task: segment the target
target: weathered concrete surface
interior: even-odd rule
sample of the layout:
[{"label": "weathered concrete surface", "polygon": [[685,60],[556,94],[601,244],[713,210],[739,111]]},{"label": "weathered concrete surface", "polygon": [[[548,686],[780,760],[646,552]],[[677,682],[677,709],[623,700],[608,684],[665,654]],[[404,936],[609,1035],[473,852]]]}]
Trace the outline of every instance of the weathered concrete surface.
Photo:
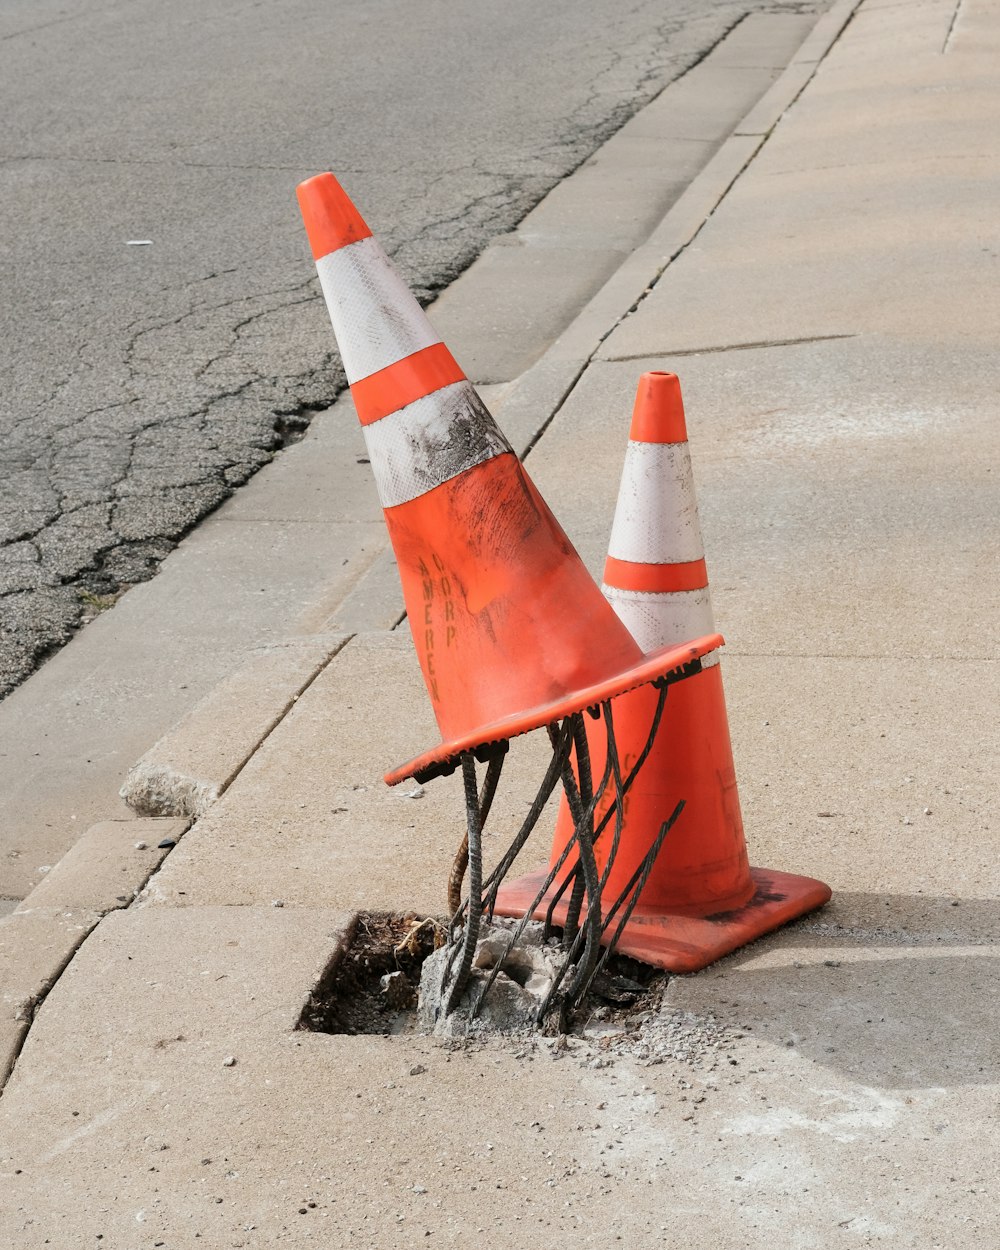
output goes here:
[{"label": "weathered concrete surface", "polygon": [[[951,107],[960,137],[967,82],[984,110],[995,108],[976,84],[993,64],[1000,5],[967,0],[961,11],[933,2],[864,7],[801,95],[702,230],[623,328],[649,355],[592,365],[528,459],[531,472],[594,564],[602,552],[636,373],[653,363],[683,371],[715,606],[731,642],[724,668],[752,860],[827,877],[836,893],[826,909],[693,977],[672,980],[665,1005],[717,1037],[698,1067],[677,1056],[649,1068],[576,1042],[562,1054],[498,1044],[454,1052],[418,1038],[323,1037],[289,1032],[347,911],[397,903],[435,909],[462,817],[457,782],[436,781],[419,797],[379,789],[378,772],[437,739],[406,635],[357,637],[335,657],[156,876],[145,903],[99,924],[41,1007],[0,1105],[0,1239],[19,1244],[162,1241],[167,1245],[522,1245],[531,1240],[578,1246],[792,1247],[931,1246],[976,1250],[992,1244],[997,1198],[997,948],[1000,890],[995,851],[995,569],[980,553],[997,538],[991,507],[995,370],[987,349],[995,312],[976,206],[991,205],[1000,154],[976,117],[967,122],[983,145],[961,214],[943,224],[919,206],[948,200],[924,136],[946,137]],[[756,205],[772,169],[823,166],[828,150],[814,137],[842,126],[863,153],[897,92],[899,150],[927,155],[909,170],[913,214],[888,189],[901,170],[889,154],[854,176],[864,195],[836,205],[855,227],[833,221],[840,270],[811,268],[811,314],[823,325],[826,299],[859,310],[853,339],[684,356],[680,352],[748,341],[724,333],[755,301],[767,343],[786,322],[783,301],[832,228],[822,209],[824,180],[768,214]],[[900,250],[888,290],[868,281],[867,229]],[[523,810],[525,779],[539,774],[527,757],[502,790],[501,827]],[[940,327],[935,300],[948,283],[946,318],[962,332]],[[715,242],[735,265],[715,263]]]},{"label": "weathered concrete surface", "polygon": [[105,821],[91,827],[60,860],[17,908],[18,914],[39,909],[87,910],[102,915],[109,911],[127,906],[169,852],[170,847],[158,846],[163,841],[172,843],[180,839],[188,825],[188,820],[147,818],[137,820]]},{"label": "weathered concrete surface", "polygon": [[0,1121],[0,1169],[6,1190],[0,1232],[12,1245],[86,1244],[100,1233],[109,1244],[232,1245],[464,1244],[477,1237],[506,1248],[540,1236],[577,1248],[615,1239],[646,1250],[673,1236],[693,1246],[913,1244],[912,1236],[965,1250],[988,1244],[995,1201],[996,1164],[970,1131],[1000,1075],[992,1039],[996,957],[955,931],[907,934],[801,931],[777,936],[699,976],[674,980],[668,1008],[725,1024],[725,1044],[710,1047],[702,1063],[609,1060],[595,1047],[573,1042],[557,1062],[547,1045],[496,1044],[455,1053],[423,1038],[332,1037],[291,1032],[293,1023],[324,960],[338,947],[342,916],[324,911],[163,908],[117,915],[101,924],[45,1002],[5,1093]]},{"label": "weathered concrete surface", "polygon": [[128,806],[141,815],[196,817],[207,811],[317,673],[347,641],[344,635],[321,635],[310,638],[291,640],[261,652],[203,699],[174,729],[162,738],[130,769],[120,793]]},{"label": "weathered concrete surface", "polygon": [[[766,145],[755,162],[754,179],[739,180],[730,196],[732,211],[710,220],[697,243],[671,267],[671,275],[608,340],[600,354],[606,358],[635,358],[753,343],[868,332],[887,340],[900,336],[915,347],[986,344],[995,340],[1000,313],[994,295],[995,262],[989,243],[990,209],[976,189],[995,174],[998,109],[993,68],[983,60],[981,39],[961,37],[961,19],[947,56],[940,53],[955,7],[947,3],[914,4],[910,26],[900,31],[889,9],[864,10],[851,25],[855,40],[869,42],[851,66],[834,74],[822,66],[808,92],[780,123],[785,142]],[[897,57],[885,61],[879,83],[871,83],[871,69],[880,39],[900,39]],[[879,122],[862,131],[858,125],[858,90]],[[915,88],[909,62],[919,56],[925,79]],[[726,298],[724,306],[703,297],[708,290]],[[952,92],[957,72],[963,74],[962,92]],[[914,298],[918,291],[934,303],[922,304]],[[934,59],[926,51],[937,41]]]},{"label": "weathered concrete surface", "polygon": [[[1000,490],[994,468],[1000,444],[991,409],[1000,374],[993,352],[972,342],[927,346],[882,335],[875,326],[848,339],[814,344],[685,355],[670,350],[622,363],[594,363],[528,459],[528,467],[547,499],[565,490],[564,461],[574,457],[575,487],[558,513],[596,576],[601,572],[624,453],[622,437],[608,447],[607,427],[630,413],[637,377],[646,369],[673,368],[682,380],[716,619],[734,653],[796,654],[997,660],[1000,656],[1000,587],[996,584],[993,534]],[[981,669],[988,688],[996,665]]]},{"label": "weathered concrete surface", "polygon": [[128,906],[170,848],[158,848],[159,841],[181,838],[187,821],[147,819],[131,821],[109,821],[93,826],[10,914],[0,913],[0,1085],[2,1089],[38,1006],[89,932],[107,912]]},{"label": "weathered concrete surface", "polygon": [[[305,439],[287,448],[182,544],[152,583],[132,589],[0,706],[0,789],[10,797],[0,849],[0,892],[22,897],[81,829],[109,815],[125,814],[116,797],[127,769],[219,683],[228,679],[258,650],[293,635],[391,628],[402,615],[397,579],[353,406],[346,397],[313,419]],[[729,129],[792,54],[812,18],[795,13],[740,21],[718,48],[754,48],[754,66],[715,68],[711,55],[640,113],[623,133],[540,203],[523,238],[510,234],[496,256],[521,257],[522,272],[501,270],[488,258],[430,311],[460,361],[476,378],[505,377],[539,352],[609,270],[608,232],[625,233],[610,249],[619,260],[708,159],[710,195],[696,195],[685,219],[686,238],[701,224],[744,161],[709,158]],[[208,376],[206,396],[218,374],[230,391],[276,342],[282,359],[274,374],[290,378],[299,351],[323,362],[333,346],[325,314],[304,288],[277,291],[267,306],[232,304],[234,317],[254,316]],[[518,447],[526,446],[548,419],[604,334],[641,293],[652,274],[647,259],[639,259],[637,284],[596,308],[583,333],[569,334],[554,374],[546,364],[518,393],[503,422]],[[225,323],[228,304],[195,335],[189,317],[141,340],[151,352],[181,350],[185,358]],[[285,188],[270,210],[291,226],[296,264],[310,266],[285,198],[294,170],[260,175]],[[686,23],[684,35],[703,51],[725,33],[725,9],[715,5],[701,26]],[[470,207],[469,218],[506,228],[490,193]],[[541,290],[524,286],[524,272],[537,264],[544,277]],[[166,471],[167,449],[159,445],[146,474]],[[372,218],[384,241],[396,246],[395,224]],[[448,238],[426,240],[428,256],[453,245]],[[757,53],[765,35],[772,43],[762,66]],[[349,186],[363,201],[366,176]],[[238,267],[219,281],[240,285]],[[750,152],[759,140],[741,140],[736,150]],[[408,205],[422,197],[416,188],[405,189]],[[577,292],[567,299],[568,266]],[[452,195],[451,177],[434,186]],[[574,37],[589,37],[577,20]],[[679,138],[671,126],[686,118]],[[204,471],[215,481],[215,460]]]},{"label": "weathered concrete surface", "polygon": [[[445,910],[447,874],[465,830],[460,781],[455,777],[422,787],[410,782],[391,789],[380,780],[384,772],[439,740],[407,627],[393,633],[360,635],[351,641],[317,677],[240,773],[229,790],[193,827],[144,894],[151,903],[186,907],[212,905],[267,906],[277,899],[287,907],[421,909],[434,915]],[[535,735],[514,742],[489,826],[512,835],[544,774],[547,747]],[[549,847],[540,845],[524,852],[526,870],[540,865]],[[489,843],[500,850],[499,832]]]},{"label": "weathered concrete surface", "polygon": [[56,981],[74,952],[100,919],[100,913],[88,910],[75,911],[52,907],[15,912],[0,919],[0,1090],[6,1080],[20,1050],[33,1018],[37,1005]]}]

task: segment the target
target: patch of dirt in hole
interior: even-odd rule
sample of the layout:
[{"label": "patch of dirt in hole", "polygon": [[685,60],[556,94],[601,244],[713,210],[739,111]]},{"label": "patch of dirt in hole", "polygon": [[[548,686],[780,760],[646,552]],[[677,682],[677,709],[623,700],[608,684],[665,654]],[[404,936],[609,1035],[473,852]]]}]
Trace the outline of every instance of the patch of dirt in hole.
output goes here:
[{"label": "patch of dirt in hole", "polygon": [[445,941],[445,928],[438,920],[413,913],[359,912],[348,936],[345,950],[331,962],[309,997],[298,1022],[299,1029],[334,1034],[392,1035],[415,1032],[417,992],[423,961]]},{"label": "patch of dirt in hole", "polygon": [[[299,1029],[333,1034],[398,1035],[418,1033],[416,1006],[423,961],[446,941],[446,927],[440,920],[412,913],[362,912],[357,915],[343,951],[331,962],[309,997],[298,1022]],[[567,1023],[567,1036],[589,1042],[600,1053],[637,1049],[642,1053],[638,1030],[658,1011],[669,974],[623,955],[612,955],[584,1002]],[[541,1030],[532,1030],[532,1037],[559,1039],[558,1012],[552,1012]]]}]

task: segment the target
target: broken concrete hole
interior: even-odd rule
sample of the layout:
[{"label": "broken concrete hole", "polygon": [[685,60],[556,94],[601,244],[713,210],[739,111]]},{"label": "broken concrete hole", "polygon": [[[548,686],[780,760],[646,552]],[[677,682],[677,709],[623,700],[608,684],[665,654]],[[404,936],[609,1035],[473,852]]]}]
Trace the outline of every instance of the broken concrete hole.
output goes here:
[{"label": "broken concrete hole", "polygon": [[334,956],[312,991],[297,1025],[302,1030],[333,1034],[367,1034],[386,1035],[414,1033],[418,990],[423,961],[444,943],[447,931],[439,921],[412,913],[358,912],[348,931],[343,948]]},{"label": "broken concrete hole", "polygon": [[[352,1035],[432,1035],[451,1039],[536,1033],[535,1014],[563,957],[557,938],[543,939],[541,925],[531,924],[510,954],[504,955],[514,922],[499,920],[484,928],[468,985],[456,1009],[448,1016],[440,1008],[448,958],[446,923],[414,913],[362,912],[355,917],[344,946],[321,975],[304,1008],[297,1027],[308,1031]],[[669,975],[624,956],[614,956],[567,1027],[568,1035],[592,1039],[632,1033],[658,1004]],[[500,970],[472,1020],[469,1012],[499,960]]]}]

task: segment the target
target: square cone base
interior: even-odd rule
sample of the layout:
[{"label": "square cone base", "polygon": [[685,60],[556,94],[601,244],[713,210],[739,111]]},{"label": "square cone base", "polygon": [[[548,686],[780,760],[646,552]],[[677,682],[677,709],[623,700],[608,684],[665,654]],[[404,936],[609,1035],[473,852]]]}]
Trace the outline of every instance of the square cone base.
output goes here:
[{"label": "square cone base", "polygon": [[[737,949],[828,902],[832,889],[818,880],[767,869],[752,868],[754,895],[741,909],[698,917],[645,908],[640,899],[618,941],[616,951],[645,963],[677,973],[697,972]],[[495,915],[521,918],[539,891],[548,871],[541,871],[504,884],[498,894]],[[568,890],[553,912],[553,923],[559,925],[565,919]],[[534,910],[535,919],[544,920],[549,895]],[[611,923],[609,934],[614,932],[615,922]]]}]

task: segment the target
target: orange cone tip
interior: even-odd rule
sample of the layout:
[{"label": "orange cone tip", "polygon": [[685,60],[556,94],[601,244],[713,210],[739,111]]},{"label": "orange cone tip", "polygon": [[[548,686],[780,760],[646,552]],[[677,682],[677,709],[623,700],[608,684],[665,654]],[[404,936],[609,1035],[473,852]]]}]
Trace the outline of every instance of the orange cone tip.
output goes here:
[{"label": "orange cone tip", "polygon": [[311,178],[298,187],[297,193],[314,259],[318,260],[346,245],[371,236],[371,231],[334,176],[328,172]]}]

